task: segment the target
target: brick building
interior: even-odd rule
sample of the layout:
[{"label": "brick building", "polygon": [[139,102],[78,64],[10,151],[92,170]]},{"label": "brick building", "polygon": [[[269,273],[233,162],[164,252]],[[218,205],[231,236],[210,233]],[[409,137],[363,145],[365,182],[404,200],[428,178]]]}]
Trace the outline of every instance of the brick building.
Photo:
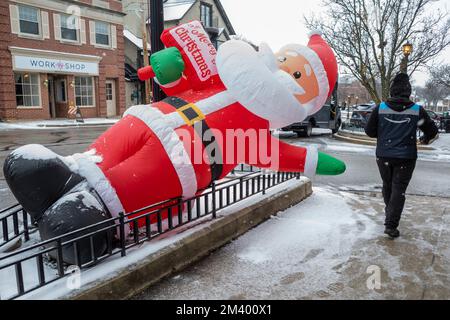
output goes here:
[{"label": "brick building", "polygon": [[124,41],[123,34],[124,16],[120,0],[6,0],[0,2],[0,119],[40,119],[63,118],[68,117],[68,109],[73,106],[79,106],[83,117],[112,117],[122,114],[125,109]]}]

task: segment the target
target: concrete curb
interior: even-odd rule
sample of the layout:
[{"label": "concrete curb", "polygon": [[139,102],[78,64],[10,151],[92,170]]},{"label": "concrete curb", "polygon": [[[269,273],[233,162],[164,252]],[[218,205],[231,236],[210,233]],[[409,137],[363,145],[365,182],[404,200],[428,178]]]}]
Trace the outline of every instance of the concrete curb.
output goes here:
[{"label": "concrete curb", "polygon": [[76,125],[78,124],[57,125],[37,125],[37,128],[50,129],[67,128],[71,128],[90,127],[103,127],[112,126],[117,123],[114,122],[110,122],[112,123],[100,123],[86,124],[82,124]]},{"label": "concrete curb", "polygon": [[[346,133],[340,132],[334,135],[334,137],[338,140],[345,142],[362,145],[371,146],[376,146],[377,144],[376,138],[375,140],[371,138],[358,135],[353,135],[349,133]],[[418,150],[427,151],[433,151],[436,149],[435,148],[428,146],[418,145]]]},{"label": "concrete curb", "polygon": [[114,278],[105,280],[92,284],[81,292],[76,292],[61,299],[86,300],[116,300],[129,298],[143,291],[163,278],[183,269],[245,233],[268,219],[272,216],[293,206],[304,200],[312,194],[312,181],[306,180],[291,188],[286,187],[275,194],[247,207],[238,209],[224,216],[220,216],[206,227],[196,231],[180,241],[153,254],[127,269],[120,272]]}]

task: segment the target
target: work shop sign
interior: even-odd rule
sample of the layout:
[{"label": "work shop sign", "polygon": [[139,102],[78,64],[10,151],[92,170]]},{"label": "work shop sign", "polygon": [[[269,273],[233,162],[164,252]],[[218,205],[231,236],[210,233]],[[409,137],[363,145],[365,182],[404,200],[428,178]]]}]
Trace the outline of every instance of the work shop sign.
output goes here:
[{"label": "work shop sign", "polygon": [[14,66],[15,70],[28,71],[34,71],[54,73],[82,74],[93,75],[98,75],[98,63],[92,62],[87,62],[74,60],[70,60],[51,58],[47,58],[27,56],[16,55],[14,58]]}]

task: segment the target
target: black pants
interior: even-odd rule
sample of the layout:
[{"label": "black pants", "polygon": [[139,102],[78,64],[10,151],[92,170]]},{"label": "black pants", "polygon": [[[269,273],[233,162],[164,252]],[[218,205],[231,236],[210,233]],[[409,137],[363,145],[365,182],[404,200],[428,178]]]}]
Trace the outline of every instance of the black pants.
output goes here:
[{"label": "black pants", "polygon": [[383,183],[383,195],[386,206],[386,219],[385,226],[394,229],[398,228],[402,213],[404,208],[406,197],[406,191],[411,180],[416,164],[416,160],[404,159],[398,159],[378,158],[377,162]]}]

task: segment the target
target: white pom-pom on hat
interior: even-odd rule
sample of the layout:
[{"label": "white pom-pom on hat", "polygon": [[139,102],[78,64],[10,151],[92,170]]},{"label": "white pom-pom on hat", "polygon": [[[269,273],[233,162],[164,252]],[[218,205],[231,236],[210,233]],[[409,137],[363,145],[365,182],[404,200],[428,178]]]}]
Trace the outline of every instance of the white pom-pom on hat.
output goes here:
[{"label": "white pom-pom on hat", "polygon": [[315,35],[317,35],[322,36],[323,34],[320,30],[314,29],[315,30],[311,30],[308,34],[308,36],[309,38]]}]

